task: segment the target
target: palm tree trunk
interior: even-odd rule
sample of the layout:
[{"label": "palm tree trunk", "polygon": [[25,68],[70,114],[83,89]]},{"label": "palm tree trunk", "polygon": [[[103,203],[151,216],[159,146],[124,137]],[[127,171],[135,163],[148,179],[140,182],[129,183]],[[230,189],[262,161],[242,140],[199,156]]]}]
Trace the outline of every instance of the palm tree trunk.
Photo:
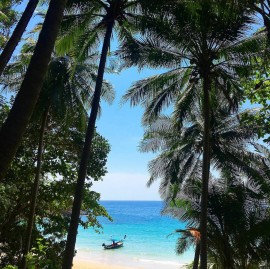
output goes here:
[{"label": "palm tree trunk", "polygon": [[98,112],[102,86],[104,73],[108,50],[110,45],[110,41],[114,24],[114,22],[110,22],[107,26],[103,44],[96,83],[91,112],[86,133],[84,146],[79,169],[78,173],[78,177],[76,187],[73,204],[70,224],[67,239],[63,262],[62,269],[71,269],[72,265],[75,248],[77,232],[80,214],[81,207],[83,196],[83,191],[87,170],[87,165],[90,155],[90,151],[95,129],[95,124]]},{"label": "palm tree trunk", "polygon": [[40,0],[29,0],[29,1],[19,21],[14,30],[12,35],[6,45],[0,56],[0,77],[5,67],[9,61],[24,32],[30,20],[39,1]]},{"label": "palm tree trunk", "polygon": [[200,243],[199,241],[196,245],[195,249],[195,253],[194,258],[193,265],[192,269],[198,269],[199,262],[200,252]]},{"label": "palm tree trunk", "polygon": [[44,113],[41,124],[39,141],[37,157],[37,162],[36,173],[34,183],[32,189],[32,191],[30,209],[27,225],[27,229],[26,234],[25,243],[23,251],[22,265],[21,267],[22,269],[26,269],[26,257],[29,251],[31,246],[31,242],[32,232],[34,224],[35,213],[37,201],[38,192],[39,188],[41,171],[42,165],[44,137],[49,111],[49,105]]},{"label": "palm tree trunk", "polygon": [[10,164],[18,148],[31,116],[40,93],[54,46],[63,16],[64,8],[66,4],[67,0],[51,0],[37,44],[23,82],[14,102],[13,106],[6,120],[0,130],[0,181],[3,179]]},{"label": "palm tree trunk", "polygon": [[209,76],[209,72],[205,72],[205,74],[203,77],[203,102],[204,124],[203,158],[202,183],[201,208],[200,226],[201,238],[201,244],[200,246],[201,250],[200,265],[200,269],[207,269],[207,213],[208,193],[208,189],[210,169],[210,109],[209,94],[211,87],[211,81]]}]

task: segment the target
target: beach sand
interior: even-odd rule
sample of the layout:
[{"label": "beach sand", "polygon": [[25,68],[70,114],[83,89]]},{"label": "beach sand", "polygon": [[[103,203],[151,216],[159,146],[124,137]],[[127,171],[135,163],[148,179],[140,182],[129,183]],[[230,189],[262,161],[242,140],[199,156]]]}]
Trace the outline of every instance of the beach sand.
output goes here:
[{"label": "beach sand", "polygon": [[182,269],[187,268],[182,264],[164,264],[156,263],[152,261],[150,262],[147,260],[140,261],[123,257],[116,259],[112,257],[109,258],[105,256],[92,256],[89,252],[79,251],[74,258],[73,263],[73,269]]},{"label": "beach sand", "polygon": [[77,259],[75,259],[74,262],[73,269],[134,269],[134,267],[126,267],[117,265],[113,265],[98,263],[86,261],[81,260]]},{"label": "beach sand", "polygon": [[110,263],[110,264],[105,261],[96,261],[86,257],[84,253],[83,255],[78,254],[74,257],[73,264],[73,269],[139,269],[142,267],[130,267],[125,265],[121,265]]}]

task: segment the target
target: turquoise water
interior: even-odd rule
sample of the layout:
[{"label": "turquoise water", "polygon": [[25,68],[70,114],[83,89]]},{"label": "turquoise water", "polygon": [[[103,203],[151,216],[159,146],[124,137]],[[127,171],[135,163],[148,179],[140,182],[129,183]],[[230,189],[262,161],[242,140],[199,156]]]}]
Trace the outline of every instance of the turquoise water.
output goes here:
[{"label": "turquoise water", "polygon": [[[189,262],[193,259],[193,250],[189,250],[186,254],[180,256],[176,254],[175,249],[176,243],[178,236],[177,234],[169,236],[176,229],[184,228],[184,224],[172,218],[159,215],[163,205],[161,201],[104,201],[100,203],[106,208],[108,212],[113,218],[113,223],[105,219],[99,219],[103,227],[103,234],[97,234],[91,229],[84,229],[80,226],[78,234],[76,248],[80,252],[88,253],[96,260],[123,260],[135,262],[138,261],[153,264],[177,265]],[[102,244],[112,237],[122,239],[126,234],[126,237],[123,248],[112,250],[104,250]]]}]

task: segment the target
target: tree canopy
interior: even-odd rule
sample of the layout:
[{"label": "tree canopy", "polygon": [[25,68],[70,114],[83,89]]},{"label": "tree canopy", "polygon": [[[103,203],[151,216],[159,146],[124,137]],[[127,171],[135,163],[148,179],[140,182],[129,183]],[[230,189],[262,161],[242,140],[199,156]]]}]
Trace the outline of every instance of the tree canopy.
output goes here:
[{"label": "tree canopy", "polygon": [[[186,229],[176,229],[181,235],[177,244],[177,252],[182,254],[190,245],[196,248],[193,268],[207,269],[209,265],[222,269],[257,268],[269,260],[269,197],[270,192],[269,137],[270,126],[269,117],[269,84],[270,0],[243,0],[238,1],[208,0],[52,0],[43,2],[46,10],[45,21],[38,26],[39,37],[37,42],[25,44],[12,59],[9,65],[0,58],[0,65],[4,71],[0,79],[1,87],[12,90],[15,96],[7,102],[4,94],[0,96],[0,207],[3,211],[0,217],[0,258],[1,266],[12,264],[24,268],[22,256],[27,256],[27,267],[71,269],[75,247],[78,225],[99,230],[102,226],[97,216],[109,217],[105,209],[99,204],[100,194],[91,190],[92,182],[101,179],[106,173],[107,156],[110,149],[109,142],[96,132],[96,120],[101,110],[100,98],[113,99],[110,83],[104,80],[104,73],[110,70],[108,63],[109,56],[113,55],[121,64],[121,68],[137,67],[141,70],[145,68],[163,69],[163,73],[134,82],[123,97],[123,101],[129,101],[132,106],[141,105],[144,109],[142,125],[145,131],[140,147],[141,152],[153,152],[158,155],[149,164],[150,179],[148,185],[160,179],[160,194],[166,204],[163,212],[187,223]],[[23,23],[26,27],[39,1],[27,1],[33,4],[27,20],[17,12],[17,5],[23,2],[18,0],[1,0],[0,5],[0,53],[5,46],[13,53],[17,41],[30,42],[18,34],[16,42],[12,42],[11,30]],[[30,208],[35,208],[31,251],[23,251],[27,235],[26,228],[31,212]],[[242,110],[250,104],[259,104],[260,108]],[[112,38],[117,40],[118,49],[113,53]]]},{"label": "tree canopy", "polygon": [[[31,253],[34,253],[39,241],[48,246],[40,262],[45,262],[46,259],[50,260],[51,268],[60,268],[62,255],[64,248],[66,234],[69,221],[72,204],[72,197],[77,171],[78,162],[83,144],[83,133],[72,126],[68,129],[64,129],[56,122],[51,119],[48,126],[48,130],[45,135],[45,151],[40,188],[39,201],[37,205],[36,216],[36,225],[33,232],[33,240],[34,244]],[[31,194],[31,188],[35,172],[34,164],[36,160],[36,152],[39,134],[37,123],[32,123],[28,128],[26,137],[20,147],[4,182],[0,184],[1,194],[1,208],[4,209],[1,215],[0,224],[1,258],[1,265],[14,264],[18,264],[20,257],[20,253],[25,234],[25,228]],[[97,219],[98,216],[104,216],[109,217],[105,209],[98,203],[100,195],[90,190],[92,184],[90,180],[99,180],[104,176],[107,171],[105,166],[108,152],[110,148],[108,142],[97,133],[94,138],[92,159],[89,162],[87,177],[88,181],[84,189],[84,197],[82,209],[87,218],[79,220],[81,225],[99,230],[102,227]],[[8,103],[1,108],[1,121],[5,118],[9,109]]]}]

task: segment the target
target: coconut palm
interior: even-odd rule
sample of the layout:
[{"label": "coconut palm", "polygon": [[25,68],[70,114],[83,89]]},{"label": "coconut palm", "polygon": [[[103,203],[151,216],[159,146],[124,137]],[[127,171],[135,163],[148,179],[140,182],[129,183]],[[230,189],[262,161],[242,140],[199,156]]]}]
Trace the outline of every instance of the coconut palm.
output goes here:
[{"label": "coconut palm", "polygon": [[210,93],[212,88],[217,92],[221,92],[228,101],[232,109],[237,109],[237,105],[242,96],[242,92],[239,82],[239,72],[243,73],[248,64],[252,49],[258,49],[257,40],[251,39],[243,45],[244,34],[251,20],[244,10],[235,9],[234,5],[220,1],[177,1],[172,4],[170,0],[168,7],[173,6],[173,10],[168,10],[169,16],[148,14],[148,21],[144,21],[145,33],[141,38],[130,37],[125,40],[119,53],[127,66],[135,65],[142,66],[171,68],[172,69],[164,74],[140,81],[133,86],[124,97],[124,100],[131,100],[131,105],[142,104],[146,107],[144,118],[146,122],[156,117],[164,107],[168,107],[173,101],[176,105],[174,112],[176,121],[181,125],[188,112],[194,105],[195,96],[202,92],[204,135],[202,178],[202,195],[201,249],[202,255],[201,264],[202,268],[206,269],[206,237],[207,193],[211,154],[210,135],[210,116],[211,112],[210,101]]},{"label": "coconut palm", "polygon": [[[44,135],[49,117],[56,118],[63,128],[73,122],[77,124],[79,128],[83,128],[82,124],[87,121],[87,108],[90,108],[94,90],[93,85],[96,78],[95,72],[97,68],[88,60],[88,64],[84,63],[75,65],[74,60],[70,57],[53,57],[50,63],[48,70],[37,105],[34,118],[40,119],[40,131],[39,144],[37,152],[37,163],[35,179],[33,184],[29,216],[24,251],[24,257],[26,257],[31,245],[31,238],[34,222],[35,211],[42,168],[43,145]],[[29,55],[27,52],[31,51],[31,44],[25,46],[18,61],[9,66],[6,76],[7,83],[5,87],[11,87],[14,89],[18,83],[18,79],[25,74],[21,74],[25,69]],[[114,95],[110,86],[106,81],[103,82],[102,95],[109,103],[113,100]],[[25,259],[23,259],[22,268],[26,268]]]},{"label": "coconut palm", "polygon": [[[211,181],[209,192],[209,202],[208,200],[209,212],[208,218],[209,226],[209,260],[219,268],[257,268],[260,263],[268,260],[267,255],[270,236],[266,228],[269,224],[270,218],[265,201],[265,197],[258,186],[247,179],[244,183],[242,177],[233,175],[229,173],[223,173],[220,178]],[[182,220],[192,223],[199,223],[200,198],[200,194],[199,190],[191,186],[187,192],[178,200],[178,204],[186,205],[186,209],[176,210],[174,208],[166,207],[165,212],[172,215],[177,216]]]},{"label": "coconut palm", "polygon": [[[143,149],[160,149],[161,153],[157,158],[150,162],[149,167],[151,177],[148,183],[150,184],[156,179],[161,178],[160,191],[162,197],[167,203],[176,204],[178,200],[189,188],[196,189],[199,197],[201,185],[195,182],[200,182],[202,164],[201,159],[203,142],[202,144],[202,129],[201,112],[192,115],[194,122],[190,122],[186,123],[179,134],[174,130],[171,121],[167,118],[162,120],[163,124],[155,123],[150,128],[146,133],[143,143]],[[245,126],[241,127],[236,116],[228,118],[224,120],[224,110],[219,113],[219,125],[216,120],[211,122],[215,124],[211,126],[212,155],[216,157],[211,158],[212,167],[216,170],[223,171],[227,169],[234,173],[246,174],[250,177],[260,173],[252,170],[252,165],[248,162],[257,160],[259,156],[244,149],[248,142],[256,135],[256,130],[251,131],[251,127]],[[178,239],[177,251],[180,255],[191,245],[196,246],[193,267],[197,269],[199,256],[198,258],[199,244],[195,242],[191,236],[186,237],[186,233]],[[196,217],[197,221],[187,224],[191,227],[198,227],[200,211],[199,204],[200,199],[198,197],[198,213]],[[175,208],[176,216],[180,213]],[[163,128],[170,125],[171,129]],[[188,210],[188,205],[183,210]],[[187,221],[187,219],[182,219],[182,221]],[[167,121],[166,125],[163,121]],[[160,139],[160,143],[156,142]]]},{"label": "coconut palm", "polygon": [[40,0],[30,0],[27,5],[22,15],[13,32],[13,33],[8,41],[5,46],[0,56],[0,76],[1,76],[5,67],[9,61],[16,47],[21,39],[24,32],[36,8],[39,1]]},{"label": "coconut palm", "polygon": [[171,118],[165,116],[159,118],[148,126],[145,132],[144,137],[140,145],[140,150],[143,152],[147,152],[151,151],[155,153],[159,152],[159,154],[156,158],[149,162],[150,179],[148,180],[147,185],[151,186],[154,181],[161,178],[160,188],[159,188],[161,197],[166,201],[173,200],[177,194],[179,190],[183,188],[187,182],[199,179],[201,175],[201,162],[202,146],[201,131],[198,127],[202,123],[195,119],[187,128],[183,128],[180,132],[174,126]]},{"label": "coconut palm", "polygon": [[[146,152],[150,151],[160,153],[157,157],[149,163],[150,178],[148,182],[149,187],[156,179],[161,179],[160,188],[161,197],[166,201],[173,200],[181,189],[184,189],[186,184],[194,181],[198,181],[201,176],[202,159],[203,149],[203,126],[202,109],[199,101],[196,106],[192,108],[185,120],[181,129],[177,129],[169,117],[160,117],[154,122],[147,126],[143,139],[140,145],[141,151]],[[211,131],[210,135],[211,143],[211,170],[218,171],[230,170],[232,174],[237,170],[249,177],[252,177],[256,184],[260,184],[261,187],[266,193],[268,189],[268,181],[258,168],[257,160],[261,160],[261,157],[252,150],[249,145],[256,139],[259,126],[254,126],[242,125],[239,121],[248,114],[256,113],[256,109],[244,111],[238,114],[230,114],[228,105],[224,101],[215,110],[213,103],[211,106],[214,111],[211,114],[210,125]],[[216,100],[212,99],[215,103],[220,98],[216,96]]]},{"label": "coconut palm", "polygon": [[[159,156],[149,163],[149,169],[151,176],[148,184],[151,185],[153,181],[159,178],[161,179],[160,190],[162,198],[169,204],[177,204],[182,195],[189,193],[189,189],[197,191],[197,196],[201,196],[199,190],[201,186],[198,183],[201,176],[201,159],[203,143],[202,138],[203,128],[201,112],[196,106],[189,115],[190,120],[185,121],[183,127],[180,131],[176,129],[169,117],[161,117],[150,125],[145,133],[141,146],[141,151],[149,151],[160,152]],[[267,152],[263,146],[253,143],[258,152],[264,152],[265,160],[253,152],[254,150],[249,151],[248,142],[252,142],[256,135],[256,127],[252,131],[253,126],[241,125],[239,121],[247,112],[245,111],[237,115],[230,115],[228,108],[221,106],[215,110],[214,114],[211,119],[211,133],[212,151],[211,166],[216,174],[219,170],[224,174],[228,172],[238,178],[245,175],[249,178],[249,182],[253,182],[259,188],[262,195],[267,198],[268,193],[266,188],[269,183],[269,179],[266,175],[269,170],[269,165],[267,169]],[[177,253],[183,253],[194,241],[192,237],[187,237],[188,233],[184,233],[184,236],[180,237],[178,242],[177,249]],[[197,227],[200,213],[199,203],[200,199],[197,197],[198,205],[196,219],[197,221],[187,224],[192,227]],[[197,255],[195,255],[193,268],[197,268],[198,260]],[[184,210],[188,210],[190,206],[180,203]],[[178,208],[175,208],[173,212],[177,217],[181,212],[177,212]],[[267,249],[262,244],[268,244],[267,240],[259,246],[263,249]],[[221,238],[218,234],[212,234],[213,238]],[[221,256],[220,252],[215,254],[217,257]],[[182,219],[182,221],[187,221],[187,219]],[[199,250],[196,248],[195,254]],[[230,264],[227,258],[227,264]],[[208,219],[209,226],[211,224]]]},{"label": "coconut palm", "polygon": [[6,172],[16,152],[31,116],[40,93],[41,88],[47,71],[54,45],[62,19],[65,6],[67,0],[51,0],[49,6],[39,38],[33,55],[25,76],[23,82],[17,95],[14,103],[6,120],[0,130],[0,181],[4,178]]},{"label": "coconut palm", "polygon": [[139,1],[125,0],[109,0],[105,1],[97,0],[74,0],[68,7],[63,25],[61,37],[57,43],[58,52],[63,53],[70,51],[80,61],[92,52],[92,49],[99,44],[100,39],[103,39],[102,47],[99,65],[91,111],[86,134],[84,147],[80,164],[77,183],[74,198],[71,220],[69,228],[65,253],[63,263],[63,269],[70,269],[72,265],[77,233],[84,184],[87,166],[95,125],[100,98],[103,76],[113,30],[117,32],[120,37],[124,35],[135,21],[135,18],[140,6]]},{"label": "coconut palm", "polygon": [[[178,192],[191,182],[196,181],[201,177],[201,173],[203,148],[203,120],[201,103],[198,102],[189,113],[180,130],[175,127],[171,118],[164,116],[147,126],[140,148],[144,152],[159,152],[159,155],[149,163],[150,178],[148,182],[149,187],[156,179],[161,179],[160,190],[162,198],[167,201],[175,198]],[[213,112],[210,119],[210,125],[211,131],[210,135],[211,143],[211,166],[213,170],[218,171],[229,170],[232,174],[237,168],[237,171],[241,170],[243,174],[254,177],[256,183],[265,186],[265,180],[263,175],[255,169],[254,163],[260,156],[249,149],[249,144],[256,140],[258,127],[247,125],[241,125],[239,121],[247,113],[252,114],[253,110],[244,111],[238,114],[230,114],[229,106],[223,101]],[[212,102],[217,102],[218,96],[212,96]],[[214,110],[214,104],[210,105]]]}]

